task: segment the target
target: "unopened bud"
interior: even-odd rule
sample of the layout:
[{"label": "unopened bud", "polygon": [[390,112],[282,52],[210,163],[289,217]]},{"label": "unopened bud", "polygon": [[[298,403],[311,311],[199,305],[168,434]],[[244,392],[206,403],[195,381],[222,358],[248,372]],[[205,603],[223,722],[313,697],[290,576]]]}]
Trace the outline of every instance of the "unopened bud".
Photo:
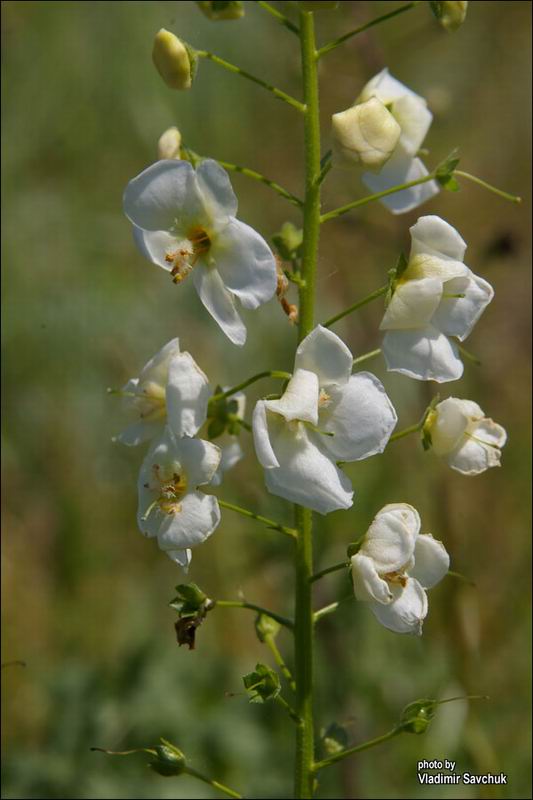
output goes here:
[{"label": "unopened bud", "polygon": [[261,642],[265,642],[266,638],[275,638],[280,630],[281,625],[277,621],[262,612],[257,618],[255,624],[255,629],[258,637]]},{"label": "unopened bud", "polygon": [[383,166],[393,153],[398,143],[401,133],[401,127],[383,103],[373,96],[368,100],[332,116],[332,133],[334,149],[342,162],[360,164],[372,171],[378,171]]},{"label": "unopened bud", "polygon": [[180,132],[177,127],[169,127],[161,136],[158,141],[158,155],[159,159],[180,159],[180,154],[181,142],[182,138]]},{"label": "unopened bud", "polygon": [[401,731],[418,735],[423,734],[427,729],[435,714],[437,702],[429,699],[424,699],[415,701],[406,706],[402,712],[398,727]]},{"label": "unopened bud", "polygon": [[439,22],[447,31],[452,32],[458,29],[463,23],[466,17],[468,2],[454,1],[444,1],[440,2],[430,1],[431,8],[435,16]]},{"label": "unopened bud", "polygon": [[243,3],[239,0],[212,0],[210,1],[197,1],[197,4],[200,9],[209,19],[216,20],[232,20],[244,17],[244,10]]},{"label": "unopened bud", "polygon": [[171,32],[161,29],[155,36],[152,54],[153,62],[164,81],[171,88],[179,90],[190,89],[196,66],[196,59],[193,51]]},{"label": "unopened bud", "polygon": [[162,776],[169,777],[179,776],[185,772],[186,764],[185,757],[181,750],[165,740],[160,740],[164,743],[153,748],[157,757],[149,763],[150,768]]}]

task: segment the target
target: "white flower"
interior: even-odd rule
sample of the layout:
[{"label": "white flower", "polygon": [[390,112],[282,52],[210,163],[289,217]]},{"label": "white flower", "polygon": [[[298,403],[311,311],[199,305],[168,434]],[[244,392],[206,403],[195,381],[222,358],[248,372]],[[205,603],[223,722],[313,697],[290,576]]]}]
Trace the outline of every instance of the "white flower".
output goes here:
[{"label": "white flower", "polygon": [[382,102],[377,97],[371,97],[368,101],[359,103],[344,111],[332,115],[332,134],[335,153],[341,162],[361,164],[374,171],[380,169],[394,152],[401,134],[401,129],[398,123]]},{"label": "white flower", "polygon": [[121,390],[126,399],[128,406],[139,416],[139,420],[131,425],[116,438],[125,445],[137,445],[161,434],[166,423],[176,436],[194,436],[205,421],[210,392],[207,378],[188,352],[180,352],[178,338],[167,343],[162,349],[145,364],[138,378],[130,379]]},{"label": "white flower", "polygon": [[[222,483],[224,473],[235,466],[243,457],[244,454],[237,437],[230,434],[224,433],[218,441],[221,448],[221,458],[219,466],[210,484],[216,487]],[[236,416],[242,419],[244,417],[246,406],[246,397],[243,392],[239,392],[232,395],[230,399],[237,402]],[[222,387],[222,391],[227,391],[228,387]]]},{"label": "white flower", "polygon": [[451,468],[466,475],[475,475],[495,466],[500,466],[501,448],[505,445],[507,438],[506,429],[485,416],[481,408],[473,401],[449,397],[438,404],[429,415],[423,430],[430,435],[432,448],[436,455],[444,457]]},{"label": "white flower", "polygon": [[[377,98],[388,110],[402,130],[392,153],[378,174],[364,173],[361,179],[373,193],[379,193],[395,186],[421,179],[429,174],[426,168],[417,155],[431,124],[432,116],[425,100],[389,74],[386,67],[366,84],[356,102],[362,104],[373,98]],[[439,192],[439,186],[434,180],[400,191],[383,198],[381,202],[394,214],[405,213],[422,204]]]},{"label": "white flower", "polygon": [[461,377],[463,369],[456,344],[447,337],[453,336],[462,341],[467,338],[484,309],[492,299],[494,291],[488,282],[472,273],[463,262],[466,244],[454,228],[437,216],[420,217],[410,229],[412,244],[408,265],[398,282],[379,329],[387,331],[383,341],[383,350],[388,370],[400,372],[418,380],[452,381]]},{"label": "white flower", "polygon": [[187,568],[191,558],[190,550],[204,542],[220,523],[220,512],[217,499],[213,496],[197,491],[197,487],[210,482],[220,462],[220,449],[210,442],[188,437],[178,438],[167,427],[163,434],[151,447],[140,470],[138,485],[139,502],[137,519],[141,532],[148,537],[157,537],[159,547],[181,566]]},{"label": "white flower", "polygon": [[428,609],[426,590],[437,584],[449,570],[449,557],[443,545],[429,534],[420,535],[420,518],[417,511],[409,504],[388,504],[378,512],[367,532],[358,553],[351,558],[353,583],[356,599],[369,603],[370,608],[382,625],[395,632],[421,634],[423,621],[427,615]]},{"label": "white flower", "polygon": [[189,162],[174,159],[158,161],[129,182],[124,194],[124,211],[134,226],[134,237],[142,253],[150,260],[170,273],[174,283],[179,283],[192,272],[194,284],[203,304],[233,343],[243,345],[246,339],[246,329],[236,308],[236,297],[247,309],[254,309],[274,296],[277,283],[275,258],[264,239],[250,227],[236,219],[237,201],[226,172],[213,160],[203,160],[195,171]]},{"label": "white flower", "polygon": [[262,400],[257,403],[253,417],[253,430],[256,453],[265,471],[266,486],[270,492],[323,514],[352,506],[353,494],[350,479],[337,467],[337,461],[357,461],[383,451],[397,420],[396,414],[380,382],[371,373],[361,372],[351,376],[353,360],[351,352],[338,336],[319,325],[301,343],[296,353],[294,374],[280,400]]}]

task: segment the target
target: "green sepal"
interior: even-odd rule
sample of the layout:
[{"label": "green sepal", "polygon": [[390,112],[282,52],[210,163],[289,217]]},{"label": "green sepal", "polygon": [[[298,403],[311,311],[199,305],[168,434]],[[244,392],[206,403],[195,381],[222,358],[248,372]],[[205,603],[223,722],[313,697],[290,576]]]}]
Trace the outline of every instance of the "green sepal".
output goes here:
[{"label": "green sepal", "polygon": [[179,613],[180,617],[190,616],[194,616],[199,612],[204,610],[208,597],[195,583],[176,585],[177,596],[168,604]]},{"label": "green sepal", "polygon": [[242,18],[244,15],[244,7],[241,0],[197,0],[197,5],[207,18],[217,21],[220,20],[233,20]]},{"label": "green sepal", "polygon": [[438,702],[430,699],[420,699],[409,704],[404,708],[401,714],[398,728],[403,732],[419,735],[425,733],[429,725],[435,714]]},{"label": "green sepal", "polygon": [[[458,191],[459,186],[453,176],[453,174],[459,163],[460,159],[457,147],[436,167],[435,176],[439,184],[445,188],[449,188],[450,191]],[[458,188],[454,188],[455,185]]]},{"label": "green sepal", "polygon": [[263,703],[276,698],[279,694],[281,690],[281,685],[279,677],[277,673],[265,664],[258,663],[254,671],[244,676],[243,677],[243,682],[252,703]]}]

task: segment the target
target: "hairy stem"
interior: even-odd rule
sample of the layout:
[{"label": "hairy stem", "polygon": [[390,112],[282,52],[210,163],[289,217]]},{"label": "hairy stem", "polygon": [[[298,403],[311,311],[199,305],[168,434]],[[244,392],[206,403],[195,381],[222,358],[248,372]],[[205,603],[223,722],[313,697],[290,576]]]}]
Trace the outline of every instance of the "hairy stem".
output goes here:
[{"label": "hairy stem", "polygon": [[278,22],[289,30],[299,36],[299,30],[297,26],[287,17],[278,10],[268,3],[261,0],[257,0],[257,4],[268,13],[272,15]]},{"label": "hairy stem", "polygon": [[[295,557],[295,656],[296,712],[299,718],[296,739],[295,771],[294,798],[311,798],[313,793],[314,737],[313,702],[313,616],[310,578],[313,573],[312,534],[312,512],[308,509],[296,506],[295,512],[298,535]],[[318,247],[320,228],[320,192],[321,182],[319,110],[317,68],[313,13],[300,10],[300,38],[303,84],[306,107],[304,133],[305,141],[305,186],[302,273],[304,284],[299,287],[300,312],[299,323],[299,341],[305,338],[313,328]]]},{"label": "hairy stem", "polygon": [[379,288],[367,296],[336,315],[332,317],[322,324],[327,328],[331,326],[341,319],[381,296],[385,295],[389,289],[388,284]]},{"label": "hairy stem", "polygon": [[315,768],[315,772],[336,763],[345,758],[383,743],[393,738],[402,732],[400,728],[396,728],[381,736],[358,745],[339,752],[328,758],[316,763]]},{"label": "hairy stem", "polygon": [[210,398],[210,402],[215,402],[231,396],[246,388],[259,380],[267,377],[288,380],[292,377],[290,373],[282,371],[270,370],[266,370],[252,376],[241,383],[227,390],[214,395]]},{"label": "hairy stem", "polygon": [[242,608],[258,612],[258,613],[267,615],[276,621],[281,625],[291,630],[293,629],[293,622],[289,619],[256,604],[241,600],[219,600],[217,599],[210,608],[224,607],[229,608]]},{"label": "hairy stem", "polygon": [[389,189],[361,198],[343,206],[326,213],[320,217],[320,222],[323,223],[336,218],[354,209],[375,201],[387,196],[412,187],[434,180],[436,176],[433,172],[422,178],[392,187]]}]

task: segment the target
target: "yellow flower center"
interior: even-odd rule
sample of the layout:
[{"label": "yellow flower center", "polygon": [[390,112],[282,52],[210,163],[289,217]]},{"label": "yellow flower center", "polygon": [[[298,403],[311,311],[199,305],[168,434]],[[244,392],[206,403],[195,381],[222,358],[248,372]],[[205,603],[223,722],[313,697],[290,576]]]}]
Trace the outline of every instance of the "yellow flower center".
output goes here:
[{"label": "yellow flower center", "polygon": [[188,231],[187,236],[187,242],[182,246],[173,251],[168,251],[165,255],[165,261],[172,265],[171,274],[173,282],[177,284],[183,281],[190,273],[201,256],[208,251],[211,245],[211,240],[207,232],[201,226],[195,226]]}]

